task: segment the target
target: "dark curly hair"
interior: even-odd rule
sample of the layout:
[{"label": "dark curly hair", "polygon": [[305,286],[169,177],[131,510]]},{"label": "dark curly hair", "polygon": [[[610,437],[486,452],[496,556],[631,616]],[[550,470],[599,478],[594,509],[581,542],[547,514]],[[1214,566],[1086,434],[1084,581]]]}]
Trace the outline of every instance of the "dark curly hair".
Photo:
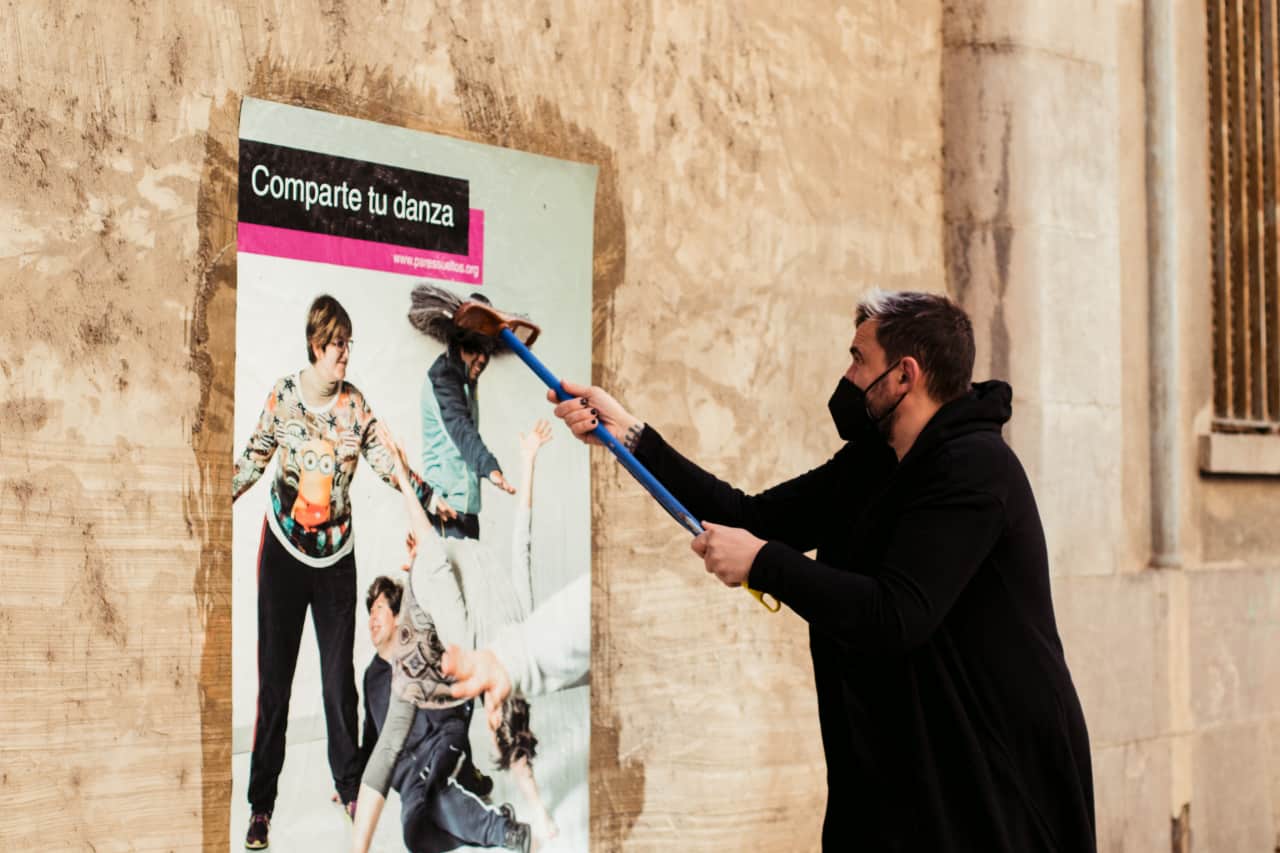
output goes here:
[{"label": "dark curly hair", "polygon": [[520,697],[511,696],[503,704],[501,722],[495,734],[498,750],[497,767],[502,770],[508,770],[514,762],[522,758],[531,761],[536,753],[537,740],[530,728],[530,707],[527,701]]},{"label": "dark curly hair", "polygon": [[403,593],[403,587],[396,581],[386,576],[377,576],[368,588],[366,599],[366,609],[371,611],[373,604],[380,595],[384,595],[393,614],[398,615]]}]

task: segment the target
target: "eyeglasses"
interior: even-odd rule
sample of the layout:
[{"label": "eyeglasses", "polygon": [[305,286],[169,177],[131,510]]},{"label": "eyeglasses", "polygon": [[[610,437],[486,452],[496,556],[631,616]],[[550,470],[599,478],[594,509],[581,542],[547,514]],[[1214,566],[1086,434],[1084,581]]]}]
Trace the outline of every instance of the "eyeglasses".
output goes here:
[{"label": "eyeglasses", "polygon": [[340,350],[345,350],[349,352],[352,348],[354,342],[353,339],[334,339],[329,342],[328,346],[334,347]]}]

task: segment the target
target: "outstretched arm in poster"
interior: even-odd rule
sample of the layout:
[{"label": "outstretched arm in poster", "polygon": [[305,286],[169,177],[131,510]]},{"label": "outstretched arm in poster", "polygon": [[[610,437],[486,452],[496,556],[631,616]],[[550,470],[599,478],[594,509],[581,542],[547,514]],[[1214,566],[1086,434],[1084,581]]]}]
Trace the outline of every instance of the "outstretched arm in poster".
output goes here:
[{"label": "outstretched arm in poster", "polygon": [[[489,648],[472,651],[451,644],[442,662],[442,673],[457,679],[451,690],[453,696],[461,698],[485,695],[486,707],[497,707],[514,691],[527,696],[543,695],[582,684],[590,672],[590,574],[583,573],[532,611],[525,621],[506,626]],[[490,725],[496,725],[498,717],[490,715]]]}]

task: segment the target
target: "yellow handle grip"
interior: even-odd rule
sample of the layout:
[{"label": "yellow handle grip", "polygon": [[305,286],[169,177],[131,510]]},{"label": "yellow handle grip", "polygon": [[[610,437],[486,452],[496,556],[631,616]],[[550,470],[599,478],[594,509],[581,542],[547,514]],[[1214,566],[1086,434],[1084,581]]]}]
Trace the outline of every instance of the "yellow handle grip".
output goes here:
[{"label": "yellow handle grip", "polygon": [[[776,613],[780,610],[781,605],[779,601],[770,594],[767,602],[765,597],[767,594],[743,584],[743,588],[759,601],[768,611]],[[768,602],[772,600],[772,605]]]}]

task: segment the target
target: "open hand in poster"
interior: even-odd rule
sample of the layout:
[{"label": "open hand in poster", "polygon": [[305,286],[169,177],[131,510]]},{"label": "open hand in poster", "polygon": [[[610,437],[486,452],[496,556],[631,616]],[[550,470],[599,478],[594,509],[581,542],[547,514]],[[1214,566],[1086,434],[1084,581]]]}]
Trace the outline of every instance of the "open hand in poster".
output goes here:
[{"label": "open hand in poster", "polygon": [[[533,472],[536,458],[541,447],[552,439],[551,426],[547,420],[539,419],[530,431],[519,433],[519,443],[521,458],[522,484],[521,505],[526,511],[531,511],[533,492]],[[532,593],[530,588],[528,596],[530,607],[532,600]]]},{"label": "open hand in poster", "polygon": [[406,535],[405,546],[406,544],[407,559],[405,563],[400,566],[401,571],[407,572],[411,571],[417,552],[417,541],[412,529]]},{"label": "open hand in poster", "polygon": [[643,421],[633,416],[611,395],[598,386],[586,386],[564,381],[561,388],[573,398],[559,403],[554,391],[547,391],[548,402],[557,403],[552,413],[564,422],[579,439],[589,444],[600,445],[600,439],[590,434],[597,426],[602,425],[619,440],[630,447],[643,427]]},{"label": "open hand in poster", "polygon": [[505,478],[500,470],[496,469],[489,473],[488,478],[491,483],[509,494],[516,494],[516,487],[510,484]]},{"label": "open hand in poster", "polygon": [[519,433],[519,443],[522,457],[527,458],[533,457],[543,445],[550,441],[553,436],[549,422],[544,419],[539,419],[528,433]]},{"label": "open hand in poster", "polygon": [[441,660],[441,673],[456,679],[450,690],[454,698],[472,698],[483,695],[488,724],[492,730],[497,730],[502,720],[502,705],[511,694],[512,686],[508,672],[493,652],[487,649],[467,650],[451,644]]},{"label": "open hand in poster", "polygon": [[753,563],[765,542],[744,529],[715,524],[703,521],[704,532],[691,541],[691,549],[703,559],[707,571],[713,574],[729,587],[738,586],[746,583]]}]

